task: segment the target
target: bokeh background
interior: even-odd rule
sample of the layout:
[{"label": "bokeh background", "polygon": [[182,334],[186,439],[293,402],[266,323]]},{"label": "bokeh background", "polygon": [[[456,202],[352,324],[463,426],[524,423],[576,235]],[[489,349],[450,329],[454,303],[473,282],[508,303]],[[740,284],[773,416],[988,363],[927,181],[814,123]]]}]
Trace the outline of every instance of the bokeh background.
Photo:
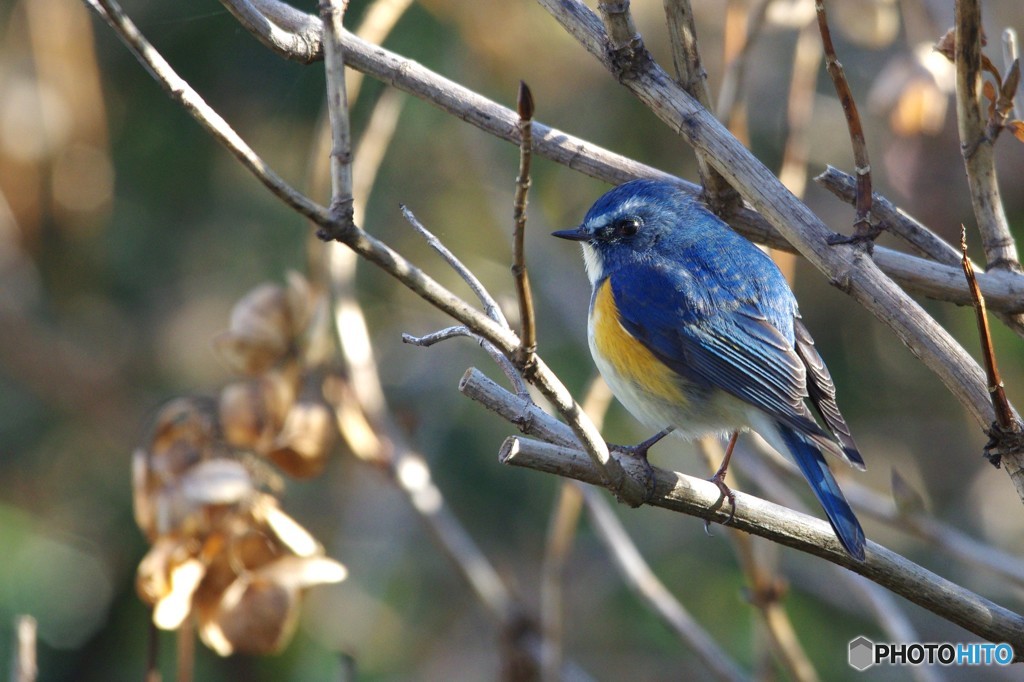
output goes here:
[{"label": "bokeh background", "polygon": [[[212,393],[231,376],[210,347],[236,299],[262,281],[282,281],[288,269],[306,271],[312,230],[271,196],[162,92],[107,28],[74,0],[15,0],[0,5],[0,672],[8,668],[14,616],[30,612],[39,622],[40,680],[139,680],[145,665],[149,614],[134,592],[134,570],[147,549],[131,511],[130,456],[158,406],[174,396]],[[315,481],[289,484],[282,504],[351,569],[348,581],[310,594],[295,641],[278,657],[221,659],[199,646],[196,679],[337,680],[347,655],[365,680],[493,679],[499,672],[498,633],[403,498],[377,471],[339,455]],[[858,480],[888,495],[893,469],[921,493],[933,515],[1012,554],[1024,549],[1024,513],[1007,477],[981,460],[985,437],[956,401],[889,331],[802,261],[787,261],[804,316],[837,381],[841,403],[870,467]],[[361,266],[357,281],[388,398],[411,442],[426,455],[451,508],[526,603],[535,606],[547,523],[560,483],[551,477],[499,465],[496,448],[514,429],[459,394],[455,386],[468,365],[496,374],[487,357],[471,342],[451,341],[428,350],[401,344],[401,332],[424,334],[448,324],[440,314],[375,270]],[[513,104],[519,78],[530,82],[538,120],[670,172],[695,180],[692,151],[635,101],[536,4],[486,1],[425,0],[410,7],[385,45],[506,105]],[[864,114],[875,188],[950,241],[973,221],[948,88],[913,60],[918,44],[938,38],[952,23],[952,3],[935,0],[835,2],[833,21],[839,53]],[[499,297],[510,302],[511,201],[518,151],[424,103],[408,97],[367,209],[365,227],[460,293],[466,289],[400,218],[400,201],[451,246]],[[323,66],[287,63],[260,46],[216,2],[129,0],[125,8],[176,69],[287,179],[306,187],[314,129],[323,104]],[[566,599],[566,654],[599,679],[680,679],[707,675],[694,658],[628,590],[585,522],[572,553]],[[578,395],[595,372],[584,343],[588,287],[576,250],[545,235],[576,222],[606,185],[537,158],[531,195],[528,254],[538,307],[541,354]],[[746,667],[756,660],[753,610],[744,601],[742,576],[722,531],[707,537],[699,520],[656,510],[620,508],[619,515],[659,576],[716,638]],[[785,603],[810,657],[825,679],[853,679],[845,647],[857,634],[883,639],[863,605],[832,589],[819,561],[785,550],[778,559],[792,586]],[[741,85],[749,145],[769,167],[779,169],[787,136],[786,101],[798,28],[810,3],[777,1],[749,57]],[[1020,588],[949,560],[906,533],[866,520],[868,536],[1009,607],[1020,610]],[[819,71],[808,130],[811,176],[829,163],[848,170],[853,166],[843,117],[827,77]],[[748,12],[747,3],[694,2],[712,93],[722,83],[725,6]],[[1024,146],[1005,135],[997,152],[1008,214],[1017,234],[1024,220]],[[1024,343],[996,324],[995,344],[1011,401],[1024,402]],[[663,63],[671,63],[659,2],[637,1],[632,6],[648,44]],[[974,354],[978,347],[972,310],[925,301],[926,308]],[[1000,30],[1024,23],[1018,0],[984,2],[990,53],[998,64]],[[805,199],[835,230],[849,232],[854,211],[809,182]],[[968,634],[909,604],[906,611],[925,641],[970,641]],[[704,476],[691,447],[674,443],[654,450],[656,463]],[[611,442],[636,442],[647,435],[616,404],[604,430]],[[368,80],[353,110],[357,136],[383,86]],[[173,675],[173,635],[162,636],[161,667]],[[369,2],[353,0],[345,22],[356,27]],[[876,679],[903,679],[898,671],[875,671]]]}]

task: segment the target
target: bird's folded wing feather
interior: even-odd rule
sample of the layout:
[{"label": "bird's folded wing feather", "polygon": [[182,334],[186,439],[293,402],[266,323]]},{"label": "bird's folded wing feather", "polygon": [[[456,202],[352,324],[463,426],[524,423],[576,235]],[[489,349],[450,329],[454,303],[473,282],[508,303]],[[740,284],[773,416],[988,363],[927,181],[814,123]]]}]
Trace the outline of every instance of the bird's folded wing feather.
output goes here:
[{"label": "bird's folded wing feather", "polygon": [[786,314],[795,319],[796,305],[788,288],[772,292],[775,308],[767,310],[757,302],[756,289],[748,284],[733,286],[739,279],[697,281],[693,274],[670,264],[631,269],[627,276],[612,275],[611,284],[622,325],[660,360],[682,377],[699,385],[719,388],[758,408],[779,421],[807,435],[835,454],[845,455],[812,418],[803,399],[808,398],[807,370],[792,341],[779,330]]}]

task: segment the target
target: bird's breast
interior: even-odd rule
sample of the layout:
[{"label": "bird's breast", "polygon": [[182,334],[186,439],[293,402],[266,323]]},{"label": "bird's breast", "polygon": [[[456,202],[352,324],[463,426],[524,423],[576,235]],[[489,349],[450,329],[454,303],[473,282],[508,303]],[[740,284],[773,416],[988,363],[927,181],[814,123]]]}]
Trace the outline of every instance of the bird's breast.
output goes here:
[{"label": "bird's breast", "polygon": [[610,281],[607,279],[599,284],[592,300],[589,327],[589,338],[592,353],[599,368],[615,394],[636,415],[633,403],[653,400],[684,406],[688,401],[681,388],[681,378],[671,369],[663,363],[622,325]]}]

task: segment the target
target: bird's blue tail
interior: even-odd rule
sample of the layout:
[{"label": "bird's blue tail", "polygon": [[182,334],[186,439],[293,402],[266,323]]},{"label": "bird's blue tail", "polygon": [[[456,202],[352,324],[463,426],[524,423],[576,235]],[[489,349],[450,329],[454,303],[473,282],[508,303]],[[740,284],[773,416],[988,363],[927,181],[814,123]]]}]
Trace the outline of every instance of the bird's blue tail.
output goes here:
[{"label": "bird's blue tail", "polygon": [[834,478],[819,448],[811,439],[781,423],[777,423],[777,428],[796,464],[809,483],[816,497],[824,509],[831,524],[840,542],[851,556],[862,561],[865,557],[864,547],[865,535],[857,519]]}]

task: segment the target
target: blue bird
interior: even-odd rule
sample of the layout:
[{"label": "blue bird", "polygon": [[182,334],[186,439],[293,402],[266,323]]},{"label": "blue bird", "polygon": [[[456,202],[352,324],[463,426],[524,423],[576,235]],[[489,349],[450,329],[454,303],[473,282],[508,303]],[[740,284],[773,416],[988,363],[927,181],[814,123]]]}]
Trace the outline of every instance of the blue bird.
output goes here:
[{"label": "blue bird", "polygon": [[[688,440],[710,435],[735,434],[715,481],[731,501],[733,495],[724,484],[724,475],[738,431],[755,430],[778,452],[790,456],[810,485],[845,550],[856,559],[864,560],[865,534],[821,454],[826,451],[863,470],[865,465],[836,403],[834,383],[799,315],[796,299],[773,260],[677,187],[660,181],[636,180],[614,188],[596,201],[579,227],[552,233],[557,237],[581,242],[587,275],[592,285],[588,331],[590,349],[599,370],[620,402],[644,425],[663,430],[640,446],[642,451],[672,430]],[[827,434],[808,410],[808,399],[832,435]]]}]

